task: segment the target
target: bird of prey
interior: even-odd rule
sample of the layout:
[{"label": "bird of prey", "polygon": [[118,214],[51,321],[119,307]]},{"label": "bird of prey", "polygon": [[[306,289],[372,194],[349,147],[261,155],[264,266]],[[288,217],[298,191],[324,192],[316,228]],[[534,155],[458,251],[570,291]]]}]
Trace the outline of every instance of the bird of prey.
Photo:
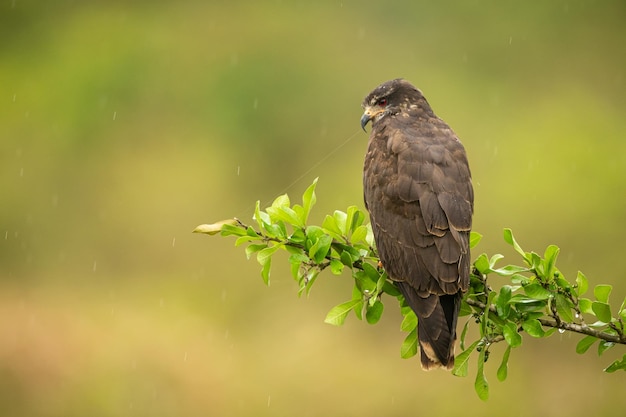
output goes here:
[{"label": "bird of prey", "polygon": [[362,129],[371,121],[372,127],[365,159],[363,180],[365,205],[369,213],[379,257],[382,265],[418,318],[418,333],[422,368],[426,370],[441,367],[451,370],[454,364],[454,346],[456,338],[456,327],[462,296],[468,287],[470,262],[469,241],[473,210],[473,190],[466,152],[458,137],[444,121],[437,117],[420,91],[404,79],[396,79],[383,83],[366,96],[363,102],[364,113],[361,119]]}]

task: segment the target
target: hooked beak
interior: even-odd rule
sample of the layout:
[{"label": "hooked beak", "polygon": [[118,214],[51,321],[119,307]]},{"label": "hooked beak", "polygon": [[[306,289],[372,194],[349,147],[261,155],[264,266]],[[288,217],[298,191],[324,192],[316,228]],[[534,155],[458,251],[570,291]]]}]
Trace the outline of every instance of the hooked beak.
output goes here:
[{"label": "hooked beak", "polygon": [[368,106],[363,114],[360,120],[360,123],[363,130],[366,131],[365,126],[371,121],[374,116],[372,113],[370,108]]}]

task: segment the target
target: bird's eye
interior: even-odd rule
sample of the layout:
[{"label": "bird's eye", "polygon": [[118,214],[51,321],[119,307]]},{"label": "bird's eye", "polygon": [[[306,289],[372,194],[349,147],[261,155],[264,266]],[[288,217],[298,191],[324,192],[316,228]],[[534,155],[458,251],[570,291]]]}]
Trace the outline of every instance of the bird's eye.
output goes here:
[{"label": "bird's eye", "polygon": [[382,98],[378,101],[378,105],[381,106],[386,106],[387,104],[387,100],[386,98]]}]

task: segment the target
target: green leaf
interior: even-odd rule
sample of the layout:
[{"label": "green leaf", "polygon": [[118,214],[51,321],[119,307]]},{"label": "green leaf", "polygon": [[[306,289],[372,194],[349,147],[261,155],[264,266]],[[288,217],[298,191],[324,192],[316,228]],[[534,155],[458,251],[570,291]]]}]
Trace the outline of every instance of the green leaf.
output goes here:
[{"label": "green leaf", "polygon": [[343,325],[344,321],[351,310],[361,303],[361,300],[350,300],[334,307],[330,310],[325,319],[324,322],[332,325],[339,326]]},{"label": "green leaf", "polygon": [[300,285],[298,296],[301,296],[303,292],[306,292],[307,297],[320,272],[320,270],[316,268],[312,268],[307,271],[305,276],[299,281]]},{"label": "green leaf", "polygon": [[259,227],[259,228],[264,229],[266,225],[270,223],[270,219],[268,214],[260,210],[260,201],[257,201],[255,206],[255,210],[253,218],[257,223]]},{"label": "green leaf", "polygon": [[364,295],[370,296],[374,292],[377,287],[377,280],[372,279],[367,273],[367,272],[359,270],[354,273],[353,275],[355,279],[355,284]]},{"label": "green leaf", "polygon": [[604,302],[594,301],[592,304],[592,309],[596,316],[599,320],[605,323],[610,323],[612,317],[610,309],[610,305]]},{"label": "green leaf", "polygon": [[493,272],[501,276],[511,276],[517,274],[521,272],[527,272],[528,268],[520,266],[514,265],[508,265],[502,268],[494,269]]},{"label": "green leaf", "polygon": [[332,236],[337,240],[342,241],[343,239],[342,233],[337,224],[335,217],[328,215],[326,215],[323,221],[322,226],[326,233],[330,234]]},{"label": "green leaf", "polygon": [[555,269],[556,260],[560,251],[559,247],[555,245],[551,245],[546,248],[544,255],[545,269],[544,273],[547,279],[551,279],[555,273]]},{"label": "green leaf", "polygon": [[514,305],[517,310],[521,313],[526,313],[538,311],[542,310],[547,306],[547,301],[543,300],[535,300],[521,294],[515,294],[511,299],[510,304]]},{"label": "green leaf", "polygon": [[393,297],[399,297],[401,294],[397,287],[392,283],[386,280],[386,278],[387,278],[385,273],[383,273],[383,276],[385,276],[385,283],[383,284],[382,291],[383,292]]},{"label": "green leaf", "polygon": [[544,300],[549,298],[553,294],[539,283],[532,283],[522,287],[527,296],[535,300]]},{"label": "green leaf", "polygon": [[503,330],[503,335],[507,343],[512,347],[516,347],[520,346],[522,342],[522,336],[518,333],[516,324],[511,322],[507,322],[505,326],[501,329]]},{"label": "green leaf", "polygon": [[473,310],[463,299],[459,313],[459,317],[467,316],[472,314],[473,312]]},{"label": "green leaf", "polygon": [[487,302],[485,303],[485,307],[483,313],[480,318],[480,334],[483,338],[486,334],[489,321],[488,319],[490,310],[489,309],[491,304],[493,300],[497,294],[494,292],[490,292],[487,298]]},{"label": "green leaf", "polygon": [[483,253],[475,260],[474,265],[477,270],[482,274],[488,274],[490,271],[489,260],[486,254]]},{"label": "green leaf", "polygon": [[274,223],[268,222],[270,223],[263,223],[263,229],[265,230],[265,234],[269,237],[274,238],[282,238],[286,237],[286,232],[284,224],[282,222],[278,223]]},{"label": "green leaf", "polygon": [[465,350],[465,340],[469,326],[470,321],[468,319],[465,324],[461,333],[460,338],[460,346],[462,350]]},{"label": "green leaf", "polygon": [[332,241],[332,237],[326,234],[322,234],[309,249],[309,257],[319,264],[323,261],[328,254]]},{"label": "green leaf", "polygon": [[592,308],[592,301],[586,298],[580,298],[578,301],[579,308],[582,313],[590,314],[595,315]]},{"label": "green leaf", "polygon": [[336,226],[339,230],[339,234],[343,236],[347,235],[346,230],[346,225],[348,214],[341,211],[337,210],[333,212],[333,217],[335,221]]},{"label": "green leaf", "polygon": [[267,208],[267,212],[270,216],[270,219],[274,222],[278,223],[280,221],[293,225],[300,228],[304,227],[304,223],[299,215],[291,208],[287,206],[273,206]]},{"label": "green leaf", "polygon": [[476,348],[480,341],[479,339],[473,343],[465,350],[455,357],[455,364],[451,374],[461,377],[466,377],[468,373],[468,369],[469,359],[471,354]]},{"label": "green leaf", "polygon": [[336,259],[331,259],[330,264],[331,272],[335,275],[339,275],[343,272],[344,265],[340,260]]},{"label": "green leaf", "polygon": [[251,255],[259,251],[268,247],[268,245],[266,244],[251,244],[246,247],[245,252],[248,259],[250,259]]},{"label": "green leaf", "polygon": [[495,264],[501,259],[505,257],[501,254],[495,254],[490,258],[489,263],[489,268],[492,272],[494,270]]},{"label": "green leaf", "polygon": [[262,267],[261,275],[264,283],[268,286],[270,285],[270,277],[271,261],[271,257],[269,257],[265,262]]},{"label": "green leaf", "polygon": [[511,229],[505,228],[504,231],[504,238],[505,242],[512,246],[513,246],[514,250],[519,254],[525,259],[527,259],[527,255],[517,242],[514,237]]},{"label": "green leaf", "polygon": [[354,244],[364,241],[367,235],[368,230],[366,226],[362,225],[359,225],[355,230],[350,237],[350,241],[353,245]]},{"label": "green leaf", "polygon": [[508,318],[510,311],[510,306],[509,302],[511,298],[512,291],[511,290],[511,286],[505,285],[500,289],[496,303],[496,308],[498,316],[504,319]]},{"label": "green leaf", "polygon": [[347,251],[342,251],[340,255],[340,260],[344,265],[349,267],[352,268],[354,260],[350,253]]},{"label": "green leaf", "polygon": [[377,298],[373,305],[367,307],[366,312],[366,321],[370,324],[376,324],[380,319],[382,315],[384,310],[384,306],[382,302]]},{"label": "green leaf", "polygon": [[257,260],[261,265],[265,265],[269,261],[271,257],[281,246],[279,245],[275,245],[273,246],[264,248],[257,253]]},{"label": "green leaf", "polygon": [[611,348],[616,344],[613,342],[606,341],[604,340],[600,340],[598,347],[598,354],[599,356],[603,354],[607,349]]},{"label": "green leaf", "polygon": [[236,239],[235,244],[235,246],[239,246],[245,243],[248,243],[252,241],[259,240],[261,239],[258,237],[253,237],[246,235],[243,236],[240,236]]},{"label": "green leaf", "polygon": [[483,237],[480,233],[473,231],[470,232],[469,243],[469,248],[472,249],[476,247]]},{"label": "green leaf", "polygon": [[406,312],[403,310],[402,312],[404,316],[400,327],[402,331],[407,332],[413,331],[417,326],[417,317],[413,311],[409,307]]},{"label": "green leaf", "polygon": [[352,294],[352,300],[356,300],[358,303],[354,308],[353,310],[355,314],[355,315],[359,320],[363,319],[362,315],[363,305],[364,304],[363,299],[363,295],[361,291],[356,284],[356,280],[354,287],[353,285]]},{"label": "green leaf", "polygon": [[570,300],[563,295],[557,292],[555,299],[557,312],[562,320],[568,322],[573,322],[574,317],[572,313],[572,308],[573,306]]},{"label": "green leaf", "polygon": [[580,271],[578,271],[576,280],[577,290],[577,294],[579,297],[585,294],[588,288],[588,281],[585,275]]},{"label": "green leaf", "polygon": [[417,351],[418,342],[417,341],[417,329],[415,329],[409,333],[403,342],[401,346],[401,356],[403,359],[407,359],[416,355]]},{"label": "green leaf", "polygon": [[522,323],[522,327],[529,335],[533,337],[540,338],[545,336],[545,332],[542,327],[541,323],[535,319],[527,319]]},{"label": "green leaf", "polygon": [[506,349],[503,356],[502,361],[497,371],[497,376],[498,380],[502,382],[506,380],[508,373],[508,362],[511,350],[511,346],[509,345]]},{"label": "green leaf", "polygon": [[371,247],[375,247],[375,241],[373,231],[371,226],[371,222],[366,225],[367,229],[367,234],[365,240],[367,244]]},{"label": "green leaf", "polygon": [[366,273],[370,280],[374,282],[378,282],[379,279],[381,274],[379,272],[375,267],[368,263],[363,263],[362,268],[363,266],[363,271]]},{"label": "green leaf", "polygon": [[530,266],[532,270],[533,269],[537,270],[538,273],[540,268],[539,268],[542,264],[542,260],[540,256],[534,252],[528,253],[525,259]]},{"label": "green leaf", "polygon": [[485,355],[486,349],[484,348],[479,352],[478,359],[478,368],[474,386],[475,386],[475,390],[479,398],[484,401],[488,400],[489,394],[489,388],[488,383],[484,374],[484,369]]},{"label": "green leaf", "polygon": [[272,207],[290,207],[290,200],[288,194],[284,194],[277,197],[276,197],[271,206]]},{"label": "green leaf", "polygon": [[626,371],[626,353],[622,358],[617,360],[612,363],[606,368],[605,367],[604,372],[611,373],[612,373],[618,370],[622,370]]},{"label": "green leaf", "polygon": [[598,301],[602,302],[603,303],[608,303],[609,296],[613,287],[610,285],[604,285],[602,284],[600,285],[595,286],[594,291],[594,295]]},{"label": "green leaf", "polygon": [[315,191],[318,180],[318,178],[315,178],[312,184],[307,188],[302,196],[303,207],[303,211],[301,217],[302,224],[306,224],[312,207],[316,204],[316,196]]},{"label": "green leaf", "polygon": [[365,215],[355,206],[350,206],[347,210],[346,226],[344,234],[347,235],[355,231],[355,229],[361,225],[365,219]]},{"label": "green leaf", "polygon": [[581,354],[585,353],[598,339],[598,338],[588,335],[590,336],[586,336],[580,340],[577,344],[576,349],[576,353]]}]

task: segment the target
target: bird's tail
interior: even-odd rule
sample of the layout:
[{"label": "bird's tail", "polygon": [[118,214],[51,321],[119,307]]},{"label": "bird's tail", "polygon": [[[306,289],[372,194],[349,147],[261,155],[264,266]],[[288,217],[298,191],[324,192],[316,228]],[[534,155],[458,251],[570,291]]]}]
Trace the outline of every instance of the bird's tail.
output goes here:
[{"label": "bird's tail", "polygon": [[420,297],[415,290],[407,284],[398,282],[401,291],[404,295],[406,301],[416,314],[418,318],[418,338],[421,355],[421,365],[424,370],[436,369],[442,367],[449,370],[454,367],[454,352],[456,337],[456,325],[461,303],[461,293],[446,295],[431,294],[425,298]]}]

